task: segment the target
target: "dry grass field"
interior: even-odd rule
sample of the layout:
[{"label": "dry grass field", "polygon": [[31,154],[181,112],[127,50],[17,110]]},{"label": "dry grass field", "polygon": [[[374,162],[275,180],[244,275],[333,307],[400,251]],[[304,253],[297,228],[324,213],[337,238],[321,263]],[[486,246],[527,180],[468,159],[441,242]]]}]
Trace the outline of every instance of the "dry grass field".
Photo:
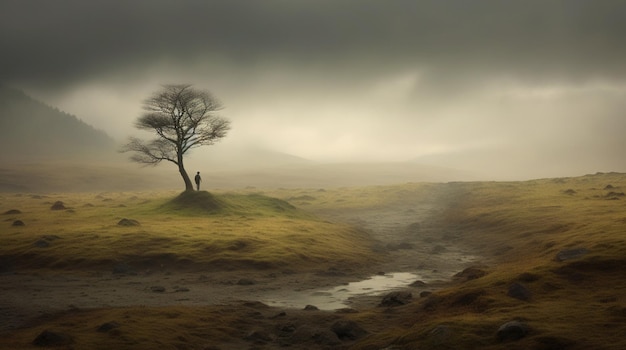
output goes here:
[{"label": "dry grass field", "polygon": [[[547,179],[519,182],[472,182],[411,184],[357,188],[313,189],[281,189],[214,193],[202,192],[186,197],[174,192],[117,193],[1,194],[0,211],[4,220],[0,241],[0,279],[18,276],[44,276],[48,274],[108,274],[121,265],[142,274],[147,272],[189,272],[260,271],[273,274],[289,269],[296,277],[312,271],[353,268],[355,272],[389,259],[388,253],[379,249],[381,242],[359,228],[341,222],[342,213],[359,212],[370,214],[400,210],[426,198],[434,204],[416,237],[425,244],[443,244],[466,247],[482,257],[481,263],[461,272],[446,285],[421,296],[414,288],[412,300],[404,305],[362,308],[352,313],[274,309],[253,300],[225,304],[148,306],[140,304],[121,307],[75,308],[26,320],[20,326],[0,333],[0,349],[37,349],[35,338],[47,329],[67,338],[58,340],[58,349],[265,349],[282,348],[305,349],[622,349],[626,348],[626,199],[626,175],[611,173],[571,178]],[[352,335],[336,331],[337,322],[354,322],[366,332]],[[515,320],[518,328],[498,333],[500,326]],[[119,226],[121,219],[137,220],[138,226]],[[56,201],[63,201],[65,210],[50,210]],[[20,219],[25,226],[12,226]]]}]

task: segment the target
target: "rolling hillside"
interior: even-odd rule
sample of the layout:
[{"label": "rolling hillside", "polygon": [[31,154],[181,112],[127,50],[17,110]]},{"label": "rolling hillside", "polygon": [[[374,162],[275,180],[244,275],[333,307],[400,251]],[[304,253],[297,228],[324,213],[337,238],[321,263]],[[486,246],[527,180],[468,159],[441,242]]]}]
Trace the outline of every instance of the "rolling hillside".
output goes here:
[{"label": "rolling hillside", "polygon": [[115,146],[114,141],[105,133],[92,127],[74,116],[47,105],[30,97],[23,92],[2,86],[0,86],[0,150],[0,158],[7,160],[18,160],[25,161],[46,159],[50,160],[59,159],[76,159],[114,152]]}]

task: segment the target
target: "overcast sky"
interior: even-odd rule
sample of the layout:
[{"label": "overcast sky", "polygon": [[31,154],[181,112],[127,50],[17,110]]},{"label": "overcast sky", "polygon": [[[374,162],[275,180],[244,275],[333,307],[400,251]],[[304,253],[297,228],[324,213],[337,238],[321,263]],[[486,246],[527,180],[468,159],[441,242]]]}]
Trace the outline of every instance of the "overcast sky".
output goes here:
[{"label": "overcast sky", "polygon": [[626,171],[626,1],[576,0],[561,1],[369,0],[298,1],[292,0],[252,1],[226,0],[222,1],[0,0],[0,81],[66,111],[122,141],[135,132],[131,126],[141,112],[141,101],[164,83],[190,83],[213,92],[226,105],[221,114],[232,121],[233,131],[216,149],[221,151],[246,146],[275,150],[322,162],[367,161],[417,161],[468,170],[496,179],[581,175],[598,171]]}]

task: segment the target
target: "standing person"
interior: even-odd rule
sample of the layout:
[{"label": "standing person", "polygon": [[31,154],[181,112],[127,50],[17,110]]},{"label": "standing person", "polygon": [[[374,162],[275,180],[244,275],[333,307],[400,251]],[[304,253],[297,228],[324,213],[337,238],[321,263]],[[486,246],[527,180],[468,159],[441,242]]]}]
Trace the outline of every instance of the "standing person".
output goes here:
[{"label": "standing person", "polygon": [[197,186],[197,190],[198,192],[200,188],[200,184],[202,180],[200,174],[199,170],[195,176],[195,182]]}]

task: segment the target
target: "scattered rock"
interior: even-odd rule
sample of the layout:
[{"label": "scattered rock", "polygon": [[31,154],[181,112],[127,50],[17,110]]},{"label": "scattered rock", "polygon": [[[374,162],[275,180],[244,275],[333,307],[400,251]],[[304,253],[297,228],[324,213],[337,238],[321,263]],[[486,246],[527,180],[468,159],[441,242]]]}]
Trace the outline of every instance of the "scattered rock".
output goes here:
[{"label": "scattered rock", "polygon": [[606,196],[607,199],[616,200],[620,198],[625,196],[625,193],[623,192],[616,192],[610,191]]},{"label": "scattered rock", "polygon": [[332,332],[336,334],[339,339],[343,340],[347,339],[354,340],[358,339],[367,334],[367,332],[355,322],[350,320],[337,320],[331,327]]},{"label": "scattered rock", "polygon": [[9,210],[3,213],[5,215],[13,215],[19,214],[23,213],[19,210],[15,209],[10,209],[12,210]]},{"label": "scattered rock", "polygon": [[338,337],[337,334],[329,330],[322,329],[311,327],[312,326],[303,325],[295,330],[290,338],[292,342],[297,343],[306,343],[312,341],[318,344],[328,346],[336,346],[342,343],[341,342]]},{"label": "scattered rock", "polygon": [[132,219],[122,218],[118,223],[119,226],[123,226],[127,227],[134,226],[140,226],[140,223],[136,220]]},{"label": "scattered rock", "polygon": [[50,209],[53,210],[65,210],[66,208],[63,202],[61,201],[56,201],[51,207]]},{"label": "scattered rock", "polygon": [[540,277],[538,275],[526,272],[524,272],[517,277],[517,280],[524,282],[532,282],[537,281]]},{"label": "scattered rock", "polygon": [[573,340],[569,339],[560,337],[550,336],[542,336],[540,337],[536,337],[535,340],[538,343],[535,349],[540,350],[569,349],[571,348],[577,343]]},{"label": "scattered rock", "polygon": [[391,307],[403,305],[408,304],[412,299],[412,293],[403,291],[396,291],[388,294],[384,296],[379,306],[387,307]]},{"label": "scattered rock", "polygon": [[272,337],[271,334],[263,330],[254,330],[248,334],[244,339],[249,341],[260,342],[268,342],[272,341]]},{"label": "scattered rock", "polygon": [[477,279],[486,275],[487,273],[483,270],[479,268],[475,267],[469,267],[454,275],[454,277],[466,281]]},{"label": "scattered rock", "polygon": [[497,338],[499,342],[512,341],[518,340],[526,336],[529,331],[529,327],[525,324],[519,321],[510,321],[500,326],[496,334]]},{"label": "scattered rock", "polygon": [[238,280],[236,284],[238,285],[245,286],[251,285],[255,285],[256,283],[254,280],[246,278],[242,278]]},{"label": "scattered rock", "polygon": [[573,195],[577,193],[575,190],[571,189],[566,189],[568,190],[563,191],[563,193],[569,195]]},{"label": "scattered rock", "polygon": [[406,242],[400,242],[398,243],[390,243],[386,245],[386,248],[391,251],[400,250],[407,250],[414,249],[415,247],[412,243]]},{"label": "scattered rock", "polygon": [[50,246],[50,244],[47,240],[43,239],[40,239],[34,243],[34,246],[40,248],[45,248]]},{"label": "scattered rock", "polygon": [[420,280],[418,280],[414,282],[409,285],[411,287],[424,287],[428,285],[424,282]]},{"label": "scattered rock", "polygon": [[523,285],[519,283],[516,282],[511,285],[508,290],[507,295],[510,297],[525,301],[526,301],[530,300],[531,296],[531,292]]},{"label": "scattered rock", "polygon": [[304,308],[304,310],[311,311],[319,310],[319,308],[313,305],[306,305]]},{"label": "scattered rock", "polygon": [[97,329],[98,332],[104,332],[104,333],[108,332],[113,329],[120,327],[120,324],[114,321],[110,321],[112,322],[107,322],[99,326]]},{"label": "scattered rock", "polygon": [[41,347],[45,347],[64,346],[73,343],[72,337],[66,334],[62,333],[45,330],[36,337],[33,341],[33,345]]},{"label": "scattered rock", "polygon": [[423,291],[420,293],[420,297],[423,298],[430,296],[433,293],[430,291]]},{"label": "scattered rock", "polygon": [[157,293],[161,293],[165,292],[166,288],[162,286],[151,286],[150,289],[153,292]]},{"label": "scattered rock", "polygon": [[125,263],[119,263],[114,266],[112,272],[114,274],[126,274],[135,275],[136,271],[129,265]]},{"label": "scattered rock", "polygon": [[14,222],[13,220],[12,226],[25,226],[25,223],[21,220],[15,220]]},{"label": "scattered rock", "polygon": [[435,245],[431,251],[431,254],[440,254],[446,251],[447,250],[444,246],[440,245]]},{"label": "scattered rock", "polygon": [[613,188],[615,187],[610,184],[606,185],[604,188],[604,190],[606,190],[615,189]]},{"label": "scattered rock", "polygon": [[189,292],[190,290],[189,288],[183,287],[179,287],[175,289],[175,292]]},{"label": "scattered rock", "polygon": [[455,306],[467,306],[475,303],[480,297],[485,295],[487,293],[483,290],[475,290],[471,291],[465,292],[459,295],[453,300],[452,305]]},{"label": "scattered rock", "polygon": [[[449,326],[445,325],[438,325],[433,329],[429,332],[428,336],[429,340],[433,345],[437,346],[441,346],[449,342],[453,334],[452,330]],[[444,348],[450,348],[452,347],[446,346]]]},{"label": "scattered rock", "polygon": [[573,249],[568,249],[560,251],[556,256],[556,260],[560,262],[568,260],[575,259],[579,258],[585,255],[589,252],[588,249],[584,248],[575,248]]}]

